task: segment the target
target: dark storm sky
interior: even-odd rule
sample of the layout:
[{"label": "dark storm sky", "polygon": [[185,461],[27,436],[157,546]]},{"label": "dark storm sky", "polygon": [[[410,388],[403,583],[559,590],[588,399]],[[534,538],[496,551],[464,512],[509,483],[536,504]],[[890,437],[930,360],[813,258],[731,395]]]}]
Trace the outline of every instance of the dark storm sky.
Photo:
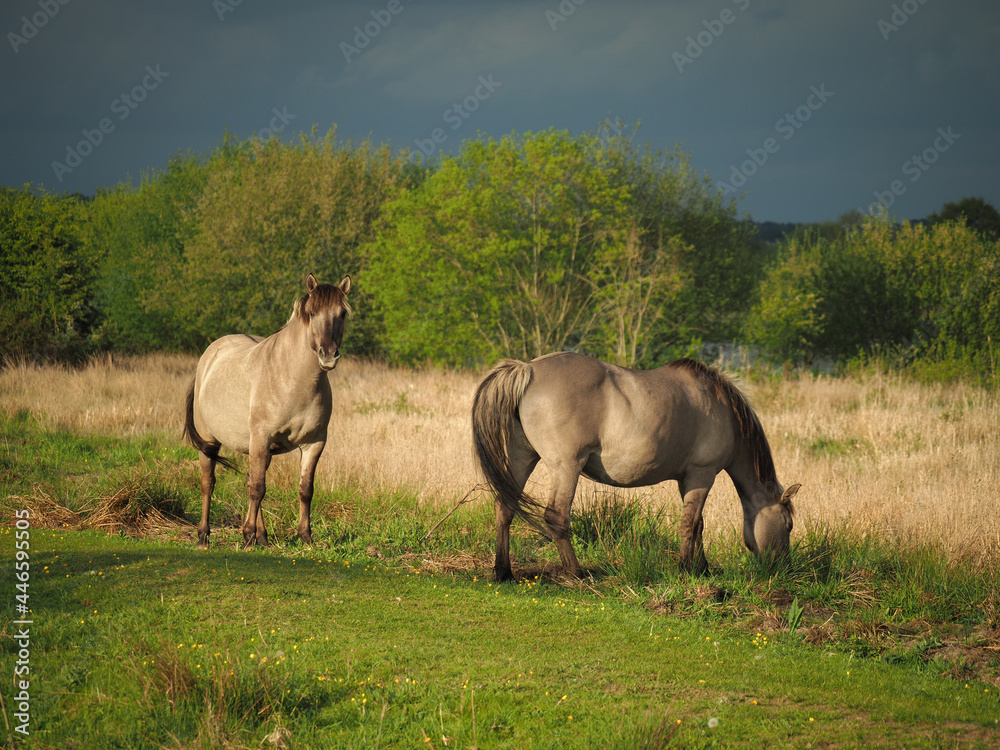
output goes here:
[{"label": "dark storm sky", "polygon": [[3,99],[0,167],[5,185],[40,184],[49,190],[91,193],[161,166],[178,151],[208,152],[228,129],[242,138],[272,130],[286,140],[317,126],[321,134],[336,123],[339,137],[392,142],[392,146],[454,151],[465,138],[555,127],[576,133],[596,130],[602,118],[640,125],[637,139],[663,149],[678,144],[692,156],[692,164],[727,191],[741,195],[740,207],[762,221],[819,221],[882,199],[897,218],[919,218],[965,196],[978,195],[1000,207],[1000,2],[980,0],[830,1],[734,0],[668,2],[591,0],[554,2],[399,0],[341,3],[190,0],[168,3],[78,0],[6,0],[0,15]]}]

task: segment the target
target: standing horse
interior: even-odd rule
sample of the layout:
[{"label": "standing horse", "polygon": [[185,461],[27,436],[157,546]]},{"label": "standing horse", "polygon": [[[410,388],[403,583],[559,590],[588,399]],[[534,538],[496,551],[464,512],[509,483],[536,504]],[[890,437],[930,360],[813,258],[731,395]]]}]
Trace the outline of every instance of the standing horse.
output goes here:
[{"label": "standing horse", "polygon": [[[788,547],[793,511],[791,500],[801,485],[793,485],[784,491],[778,482],[768,442],[756,414],[738,388],[722,374],[692,359],[681,359],[652,371],[633,371],[574,353],[553,353],[527,363],[503,359],[487,375],[475,393],[472,414],[475,449],[482,472],[495,492],[496,536],[495,576],[499,582],[513,578],[509,553],[509,529],[514,515],[522,517],[553,538],[566,574],[579,577],[581,570],[570,540],[570,509],[580,475],[616,487],[646,486],[676,479],[683,501],[681,528],[681,564],[686,571],[708,569],[702,544],[703,506],[718,473],[724,470],[733,478],[744,512],[743,540],[754,554],[783,552]],[[524,493],[524,485],[540,459],[551,475],[549,502],[539,521],[540,506]]]},{"label": "standing horse", "polygon": [[312,543],[310,516],[315,468],[325,446],[333,398],[328,373],[337,366],[349,307],[347,297],[352,280],[346,275],[339,285],[319,284],[311,273],[306,278],[306,295],[295,302],[291,318],[280,330],[266,338],[240,334],[225,336],[211,343],[200,359],[195,378],[187,392],[185,435],[200,453],[202,516],[198,528],[198,547],[209,548],[209,509],[214,488],[216,462],[233,469],[233,462],[218,455],[221,445],[249,455],[248,491],[249,506],[242,530],[246,545],[268,544],[261,505],[266,489],[265,475],[273,455],[289,452],[297,447],[301,450],[298,535],[306,543]]}]

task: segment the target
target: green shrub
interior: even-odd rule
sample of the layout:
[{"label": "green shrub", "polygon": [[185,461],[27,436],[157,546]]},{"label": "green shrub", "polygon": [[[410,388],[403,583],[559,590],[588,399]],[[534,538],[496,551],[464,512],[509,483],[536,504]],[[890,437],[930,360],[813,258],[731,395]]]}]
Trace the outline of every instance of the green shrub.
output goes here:
[{"label": "green shrub", "polygon": [[98,253],[85,242],[84,222],[85,204],[76,196],[60,197],[36,193],[29,184],[22,189],[0,188],[0,355],[40,355],[78,360],[93,350],[92,333],[99,320],[99,313],[94,300]]},{"label": "green shrub", "polygon": [[501,356],[528,358],[571,347],[624,364],[650,366],[662,362],[699,335],[726,335],[754,283],[747,228],[735,218],[734,209],[706,180],[694,174],[682,153],[663,154],[635,149],[627,139],[604,140],[589,134],[574,137],[564,131],[548,131],[466,142],[456,157],[444,157],[423,184],[387,204],[363,283],[372,291],[385,331],[385,345],[392,356],[405,361],[477,366]]},{"label": "green shrub", "polygon": [[1000,287],[994,282],[1000,270],[1000,244],[959,223],[943,222],[929,226],[907,223],[894,225],[884,221],[866,221],[861,228],[831,240],[819,237],[793,240],[782,250],[775,266],[770,270],[745,328],[747,337],[773,358],[809,360],[824,355],[843,363],[854,360],[906,368],[925,377],[938,379],[956,376],[996,380],[996,365],[993,343],[1000,335]]}]

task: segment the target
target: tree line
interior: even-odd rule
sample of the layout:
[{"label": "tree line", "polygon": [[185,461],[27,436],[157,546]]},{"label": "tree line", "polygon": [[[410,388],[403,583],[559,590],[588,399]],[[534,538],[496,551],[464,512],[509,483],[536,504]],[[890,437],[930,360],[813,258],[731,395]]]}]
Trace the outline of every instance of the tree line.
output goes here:
[{"label": "tree line", "polygon": [[200,350],[215,337],[233,332],[268,334],[284,324],[308,271],[325,281],[352,274],[354,310],[344,349],[358,355],[405,363],[480,367],[503,355],[527,358],[569,347],[627,366],[650,367],[701,350],[703,342],[741,341],[772,362],[808,365],[823,356],[843,363],[875,358],[937,377],[995,378],[994,342],[1000,332],[1000,295],[995,210],[977,199],[947,206],[926,224],[847,216],[837,223],[800,228],[776,244],[759,239],[754,223],[677,149],[663,151],[636,144],[636,133],[605,129],[580,135],[554,130],[469,139],[453,154],[429,161],[382,144],[338,140],[335,133],[302,135],[296,142],[225,139],[208,154],[180,153],[139,181],[101,190],[92,199],[47,193],[30,185],[0,192],[0,354],[78,360],[98,351]]}]

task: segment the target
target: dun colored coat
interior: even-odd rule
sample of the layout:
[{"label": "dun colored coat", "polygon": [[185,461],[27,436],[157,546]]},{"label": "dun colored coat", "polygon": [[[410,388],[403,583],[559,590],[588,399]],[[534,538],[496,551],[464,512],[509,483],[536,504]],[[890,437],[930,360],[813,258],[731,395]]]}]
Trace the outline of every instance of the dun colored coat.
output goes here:
[{"label": "dun colored coat", "polygon": [[[676,479],[683,501],[681,528],[681,562],[684,569],[703,571],[707,566],[702,545],[703,507],[719,471],[728,472],[739,494],[744,514],[743,540],[753,553],[782,552],[788,547],[793,511],[791,500],[800,484],[784,490],[777,479],[769,445],[758,418],[740,390],[720,372],[687,358],[650,371],[633,371],[574,353],[553,353],[527,363],[503,359],[487,375],[475,393],[472,415],[475,448],[481,469],[495,493],[496,537],[495,577],[501,581],[513,578],[509,554],[509,526],[517,514],[549,534],[557,546],[565,574],[579,576],[582,572],[570,540],[570,509],[580,475],[615,487],[638,487]],[[524,492],[525,483],[540,460],[546,465],[552,482],[545,511]]]},{"label": "dun colored coat", "polygon": [[233,469],[232,462],[219,456],[221,446],[249,455],[248,489],[249,506],[242,530],[246,546],[268,543],[261,505],[266,489],[266,474],[272,455],[285,453],[297,448],[301,450],[298,535],[305,543],[312,543],[310,516],[315,468],[324,448],[332,406],[332,395],[328,372],[337,366],[349,308],[347,297],[352,281],[346,275],[339,285],[319,284],[311,273],[306,280],[306,295],[296,301],[290,320],[277,332],[266,338],[247,335],[228,335],[213,342],[200,358],[196,375],[187,393],[185,434],[200,453],[202,516],[198,528],[198,546],[209,548],[209,509],[214,488],[216,462]]}]

